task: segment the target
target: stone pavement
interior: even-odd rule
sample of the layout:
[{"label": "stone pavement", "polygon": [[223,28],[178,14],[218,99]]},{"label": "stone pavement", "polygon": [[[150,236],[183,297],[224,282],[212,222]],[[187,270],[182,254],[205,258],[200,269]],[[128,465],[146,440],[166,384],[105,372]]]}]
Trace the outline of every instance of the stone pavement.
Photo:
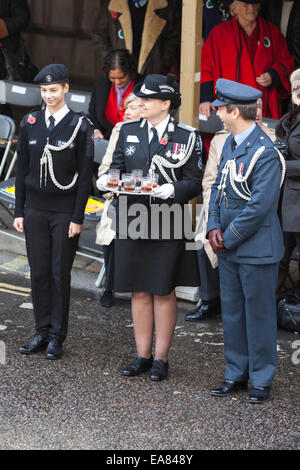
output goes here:
[{"label": "stone pavement", "polygon": [[146,373],[137,378],[128,378],[120,376],[120,370],[135,354],[135,348],[129,299],[119,297],[111,309],[102,308],[98,303],[99,291],[94,284],[99,265],[76,258],[73,276],[69,334],[62,359],[58,361],[46,361],[42,353],[29,357],[18,354],[17,347],[31,337],[33,328],[29,283],[29,272],[23,244],[0,235],[0,417],[0,450],[27,449],[45,449],[166,450],[241,449],[300,449],[299,417],[300,389],[300,335],[278,330],[278,370],[272,391],[272,400],[262,405],[252,405],[247,402],[248,394],[242,391],[231,397],[217,398],[209,396],[208,390],[222,380],[224,368],[222,327],[221,318],[195,324],[184,322],[184,314],[195,306],[188,302],[178,301],[178,320],[170,355],[170,373],[168,379],[160,383],[151,383]]}]

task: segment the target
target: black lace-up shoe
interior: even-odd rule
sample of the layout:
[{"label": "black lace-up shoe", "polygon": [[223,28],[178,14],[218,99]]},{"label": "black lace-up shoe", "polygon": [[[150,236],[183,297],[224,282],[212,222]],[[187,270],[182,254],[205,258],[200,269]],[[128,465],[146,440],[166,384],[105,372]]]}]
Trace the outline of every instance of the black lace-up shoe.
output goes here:
[{"label": "black lace-up shoe", "polygon": [[200,322],[205,319],[214,317],[215,316],[220,313],[221,309],[220,299],[217,298],[210,301],[201,301],[199,306],[193,311],[185,315],[185,321],[194,322]]},{"label": "black lace-up shoe", "polygon": [[210,390],[209,394],[214,396],[221,397],[222,397],[230,395],[235,392],[241,390],[246,390],[248,386],[246,381],[229,381],[225,380],[224,382],[217,387]]},{"label": "black lace-up shoe", "polygon": [[168,362],[165,362],[160,359],[156,359],[158,360],[154,360],[153,365],[150,371],[149,379],[153,381],[159,381],[164,379],[167,378],[168,374],[168,366],[169,366]]},{"label": "black lace-up shoe", "polygon": [[45,353],[45,358],[48,359],[54,360],[58,359],[62,357],[62,342],[57,339],[51,339],[49,343]]},{"label": "black lace-up shoe", "polygon": [[269,400],[270,400],[270,392],[271,388],[269,387],[252,387],[251,390],[249,397],[249,402],[251,403],[260,404]]},{"label": "black lace-up shoe", "polygon": [[30,355],[30,354],[34,354],[39,352],[45,350],[49,342],[50,341],[46,338],[38,334],[36,335],[35,335],[33,339],[28,343],[19,347],[18,350],[20,353]]},{"label": "black lace-up shoe", "polygon": [[137,356],[134,360],[127,365],[122,371],[121,374],[125,376],[136,376],[140,374],[145,371],[150,369],[153,363],[153,359],[152,355],[149,359],[144,358],[141,356]]}]

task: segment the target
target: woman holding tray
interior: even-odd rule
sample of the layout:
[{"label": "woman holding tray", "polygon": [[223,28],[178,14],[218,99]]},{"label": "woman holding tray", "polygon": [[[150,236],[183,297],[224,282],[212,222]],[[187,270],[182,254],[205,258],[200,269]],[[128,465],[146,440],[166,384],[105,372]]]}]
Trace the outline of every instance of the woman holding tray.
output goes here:
[{"label": "woman holding tray", "polygon": [[[119,195],[116,220],[117,232],[115,251],[115,290],[119,292],[132,292],[132,311],[137,351],[137,357],[122,370],[123,376],[135,376],[150,369],[150,379],[155,381],[165,379],[168,374],[168,355],[176,322],[176,305],[175,286],[199,286],[199,278],[196,252],[186,250],[184,231],[184,205],[200,193],[201,183],[201,174],[198,165],[201,160],[201,143],[200,138],[193,128],[176,122],[169,113],[180,105],[180,92],[172,74],[167,76],[160,75],[148,75],[142,83],[134,87],[134,94],[141,98],[140,108],[141,120],[126,123],[122,125],[110,169],[118,169],[121,173],[130,173],[135,169],[142,170],[144,176],[155,172],[159,174],[158,188],[155,189],[155,196],[133,195]],[[100,190],[106,188],[108,175],[104,174],[98,179],[97,185]],[[154,213],[167,210],[170,216],[166,225],[167,217],[154,217]],[[152,345],[154,328],[156,333],[154,357],[152,355]]]}]

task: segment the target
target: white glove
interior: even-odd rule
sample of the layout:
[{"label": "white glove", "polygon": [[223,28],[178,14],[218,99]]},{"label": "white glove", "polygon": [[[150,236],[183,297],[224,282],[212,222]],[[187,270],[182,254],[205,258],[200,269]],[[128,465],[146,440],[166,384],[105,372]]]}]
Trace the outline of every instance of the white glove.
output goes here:
[{"label": "white glove", "polygon": [[107,186],[108,176],[109,175],[106,174],[102,175],[97,179],[96,184],[97,188],[101,191],[107,191]]},{"label": "white glove", "polygon": [[163,199],[166,199],[174,197],[175,194],[175,190],[173,184],[171,184],[167,183],[155,188],[153,192],[155,197]]}]

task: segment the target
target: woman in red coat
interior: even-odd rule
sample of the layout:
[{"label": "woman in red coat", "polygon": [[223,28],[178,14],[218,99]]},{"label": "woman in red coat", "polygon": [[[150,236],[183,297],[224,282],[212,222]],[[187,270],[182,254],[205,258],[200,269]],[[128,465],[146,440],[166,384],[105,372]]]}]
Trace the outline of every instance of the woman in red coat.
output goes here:
[{"label": "woman in red coat", "polygon": [[98,78],[93,88],[89,109],[89,118],[93,123],[95,128],[94,133],[94,138],[109,139],[113,128],[117,122],[122,122],[125,111],[124,103],[126,99],[131,93],[136,82],[137,73],[136,72],[136,59],[125,49],[117,49],[108,53],[104,61],[103,69],[105,77]]},{"label": "woman in red coat", "polygon": [[290,93],[289,77],[294,68],[294,59],[288,51],[286,40],[277,27],[259,16],[260,0],[246,0],[240,1],[234,0],[231,6],[232,19],[213,28],[202,48],[200,107],[199,111],[208,117],[210,113],[210,103],[215,97],[215,83],[218,78],[230,79],[256,88],[262,91],[264,116],[277,119],[282,115],[281,105],[282,101],[288,98]]}]

